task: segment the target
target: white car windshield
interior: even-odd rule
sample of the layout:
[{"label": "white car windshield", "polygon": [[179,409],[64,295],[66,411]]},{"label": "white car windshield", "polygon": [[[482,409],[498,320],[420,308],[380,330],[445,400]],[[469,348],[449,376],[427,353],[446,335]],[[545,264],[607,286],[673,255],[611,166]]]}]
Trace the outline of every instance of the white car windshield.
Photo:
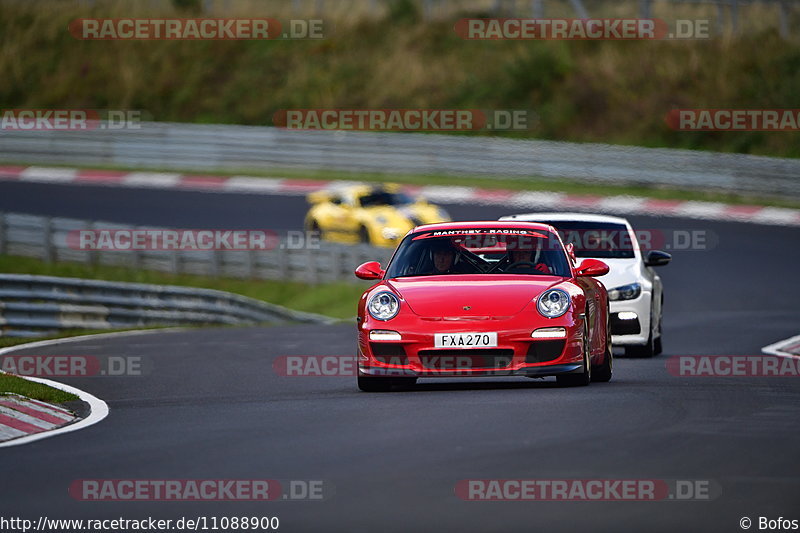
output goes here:
[{"label": "white car windshield", "polygon": [[572,243],[574,247],[575,256],[581,258],[635,258],[635,245],[626,225],[617,223],[599,222],[565,221],[542,221],[552,226],[559,232],[565,245]]}]

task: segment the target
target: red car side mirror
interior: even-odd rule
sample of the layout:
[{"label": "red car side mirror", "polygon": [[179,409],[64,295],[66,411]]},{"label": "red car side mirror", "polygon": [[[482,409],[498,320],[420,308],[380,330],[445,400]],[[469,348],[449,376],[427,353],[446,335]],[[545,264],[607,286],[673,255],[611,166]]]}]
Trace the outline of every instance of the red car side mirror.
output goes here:
[{"label": "red car side mirror", "polygon": [[385,273],[385,271],[381,269],[380,262],[372,261],[361,264],[355,271],[356,278],[357,277],[364,280],[374,280],[381,279]]},{"label": "red car side mirror", "polygon": [[608,273],[609,269],[608,265],[601,261],[596,259],[587,258],[583,260],[576,270],[577,277],[595,277],[602,276]]}]

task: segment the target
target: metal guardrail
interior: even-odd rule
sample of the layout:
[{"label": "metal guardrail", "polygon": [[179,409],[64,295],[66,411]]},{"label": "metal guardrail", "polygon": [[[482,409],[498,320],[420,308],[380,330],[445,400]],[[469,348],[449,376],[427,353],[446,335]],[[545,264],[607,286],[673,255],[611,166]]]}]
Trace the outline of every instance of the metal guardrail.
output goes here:
[{"label": "metal guardrail", "polygon": [[[103,329],[166,325],[225,324],[251,324],[267,322],[307,322],[322,323],[332,321],[324,316],[298,312],[243,296],[209,289],[13,274],[0,274],[0,335],[19,336],[39,336],[47,332],[62,329]],[[392,250],[360,246],[345,246],[322,243],[318,249],[308,248],[298,249],[282,246],[266,251],[86,251],[70,247],[68,237],[71,231],[93,229],[156,229],[71,219],[0,213],[0,254],[33,257],[48,261],[65,261],[96,265],[117,265],[178,274],[303,281],[309,282],[336,281],[358,282],[352,272],[359,263],[373,259],[385,261]]]},{"label": "metal guardrail", "polygon": [[49,331],[65,329],[98,329],[127,328],[149,326],[219,324],[230,325],[283,322],[325,323],[333,320],[319,315],[298,312],[242,296],[215,290],[93,280],[12,274],[0,274],[0,335],[15,336],[40,336]]},{"label": "metal guardrail", "polygon": [[214,250],[191,251],[179,250],[162,250],[89,251],[70,246],[69,233],[81,230],[156,230],[160,228],[122,225],[114,223],[7,213],[0,213],[0,254],[33,257],[49,262],[62,261],[96,265],[123,266],[169,273],[231,278],[294,281],[310,283],[331,282],[359,282],[352,273],[359,264],[370,260],[387,261],[393,250],[362,245],[341,245],[330,243],[309,244],[308,239],[303,246],[295,246],[283,240],[272,249],[244,251]]},{"label": "metal guardrail", "polygon": [[661,186],[758,194],[800,196],[800,160],[695,151],[483,137],[472,137],[432,134],[414,134],[337,131],[299,131],[268,127],[144,122],[139,129],[81,131],[0,131],[0,160],[33,163],[88,165],[106,165],[147,169],[173,169],[211,171],[271,170],[284,168],[483,176],[525,179],[534,176],[554,179],[565,178],[597,183]]}]

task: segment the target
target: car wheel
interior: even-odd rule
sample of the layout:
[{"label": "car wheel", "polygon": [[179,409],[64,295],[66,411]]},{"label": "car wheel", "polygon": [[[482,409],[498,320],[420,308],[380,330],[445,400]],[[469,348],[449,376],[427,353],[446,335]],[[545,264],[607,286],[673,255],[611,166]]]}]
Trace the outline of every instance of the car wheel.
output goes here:
[{"label": "car wheel", "polygon": [[613,372],[613,352],[611,344],[610,327],[607,332],[607,339],[606,350],[604,356],[604,362],[600,365],[592,369],[591,379],[595,382],[607,382],[611,380]]},{"label": "car wheel", "polygon": [[306,231],[310,233],[315,233],[319,235],[321,238],[321,230],[319,225],[317,221],[313,220],[306,224]]},{"label": "car wheel", "polygon": [[359,231],[359,242],[363,244],[370,244],[371,242],[369,233],[368,229],[364,226],[362,226]]},{"label": "car wheel", "polygon": [[397,378],[375,377],[359,375],[357,379],[359,390],[366,392],[388,392],[394,387],[402,389],[410,389],[416,382],[416,378]]},{"label": "car wheel", "polygon": [[662,327],[663,315],[663,298],[662,301],[661,314],[659,317],[658,330],[658,336],[654,342],[654,355],[658,355],[662,353],[663,349],[662,345],[663,331]]},{"label": "car wheel", "polygon": [[583,373],[576,373],[562,374],[556,376],[557,384],[563,387],[568,387],[585,386],[589,385],[592,380],[592,368],[590,360],[588,326],[585,326],[583,340]]}]

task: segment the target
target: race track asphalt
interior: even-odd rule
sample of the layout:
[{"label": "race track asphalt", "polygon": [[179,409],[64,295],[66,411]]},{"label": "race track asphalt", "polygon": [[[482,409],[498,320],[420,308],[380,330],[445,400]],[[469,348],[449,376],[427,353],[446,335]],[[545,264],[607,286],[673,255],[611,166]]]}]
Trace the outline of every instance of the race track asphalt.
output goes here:
[{"label": "race track asphalt", "polygon": [[[502,379],[472,381],[422,380],[414,391],[367,395],[358,391],[351,377],[283,377],[273,372],[272,361],[282,355],[352,355],[355,342],[355,324],[207,329],[92,340],[18,353],[142,357],[149,371],[143,376],[62,379],[107,401],[112,412],[106,420],[85,430],[0,451],[3,481],[0,516],[75,518],[238,516],[279,516],[282,531],[736,531],[743,516],[800,519],[800,431],[797,426],[798,378],[679,378],[666,371],[666,360],[675,355],[760,355],[760,347],[798,333],[800,310],[795,270],[800,261],[800,229],[655,217],[630,217],[636,227],[657,230],[704,231],[712,245],[704,250],[674,251],[673,263],[660,270],[666,289],[665,354],[652,359],[617,358],[614,381],[579,389],[559,389],[550,380]],[[305,206],[303,198],[0,182],[0,210],[177,227],[300,229]],[[459,479],[619,479],[708,480],[722,492],[711,501],[607,502],[467,502],[455,497],[454,488]],[[324,501],[226,502],[79,502],[66,491],[74,479],[324,479],[330,492]],[[455,219],[493,219],[508,212],[500,207],[447,205]]]}]

